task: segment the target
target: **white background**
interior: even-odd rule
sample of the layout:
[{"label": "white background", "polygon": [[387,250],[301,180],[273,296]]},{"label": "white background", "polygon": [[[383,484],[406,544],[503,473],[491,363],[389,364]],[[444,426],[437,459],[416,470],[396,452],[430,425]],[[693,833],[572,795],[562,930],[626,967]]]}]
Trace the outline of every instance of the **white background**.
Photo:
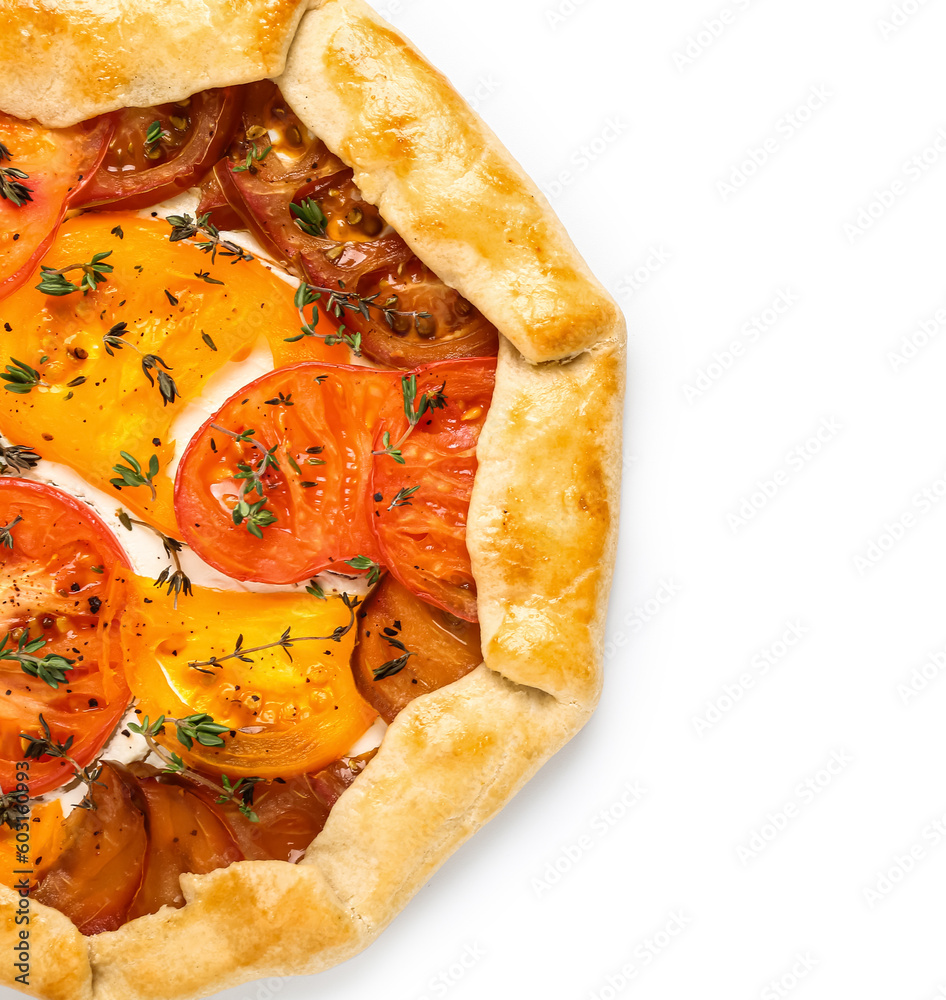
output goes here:
[{"label": "white background", "polygon": [[943,615],[946,554],[946,358],[945,313],[946,175],[946,4],[879,0],[422,0],[375,0],[470,99],[552,200],[583,253],[626,311],[630,332],[622,539],[612,603],[604,701],[589,725],[493,822],[453,857],[367,952],[320,977],[253,984],[220,995],[228,1000],[358,1000],[654,998],[926,1000],[946,995],[946,826],[936,828],[946,811],[946,622]]}]

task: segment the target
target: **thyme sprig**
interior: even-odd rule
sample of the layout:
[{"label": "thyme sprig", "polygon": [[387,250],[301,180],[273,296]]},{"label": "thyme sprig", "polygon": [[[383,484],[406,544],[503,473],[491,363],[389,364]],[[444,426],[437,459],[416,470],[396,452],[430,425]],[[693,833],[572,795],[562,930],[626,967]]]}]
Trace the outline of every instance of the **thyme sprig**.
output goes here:
[{"label": "thyme sprig", "polygon": [[[244,525],[249,533],[261,540],[263,536],[262,529],[276,523],[279,518],[267,507],[268,499],[265,494],[265,485],[262,478],[269,468],[279,472],[280,467],[275,455],[278,445],[267,449],[253,437],[255,430],[251,428],[239,433],[227,429],[212,423],[210,427],[230,437],[237,442],[251,444],[261,452],[261,457],[255,464],[238,463],[235,479],[241,482],[237,503],[232,512],[232,518],[235,525]],[[248,497],[255,492],[259,500],[251,501]]]},{"label": "thyme sprig", "polygon": [[396,675],[403,670],[411,656],[416,656],[416,652],[410,651],[398,637],[400,630],[400,623],[396,621],[393,627],[386,627],[378,633],[389,645],[399,651],[402,655],[383,664],[379,667],[373,669],[373,680],[378,681]]},{"label": "thyme sprig", "polygon": [[171,138],[170,133],[165,131],[160,121],[156,120],[148,127],[145,138],[144,149],[145,155],[152,159],[158,158],[161,153],[161,145],[163,141]]},{"label": "thyme sprig", "polygon": [[[81,290],[85,294],[96,289],[97,285],[105,282],[108,274],[114,270],[113,265],[101,263],[113,252],[109,251],[94,254],[89,262],[72,264],[60,269],[53,269],[41,264],[41,277],[40,284],[36,286],[37,290],[49,295],[62,296]],[[64,276],[75,270],[82,270],[82,277],[78,286]]]},{"label": "thyme sprig", "polygon": [[15,831],[27,829],[27,821],[24,814],[26,807],[22,805],[26,798],[26,793],[17,793],[12,790],[5,793],[0,792],[0,827],[5,826]]},{"label": "thyme sprig", "polygon": [[[77,779],[88,786],[90,795],[95,784],[102,785],[97,780],[101,772],[101,765],[80,766],[70,754],[76,736],[71,735],[62,743],[53,738],[48,724],[40,712],[38,718],[43,734],[38,738],[25,733],[19,733],[20,738],[26,740],[28,745],[22,753],[26,760],[38,760],[44,756],[63,759],[73,767]],[[90,799],[85,808],[95,808],[94,802]]]},{"label": "thyme sprig", "polygon": [[202,252],[210,253],[212,262],[214,262],[217,254],[232,258],[231,264],[241,260],[252,261],[254,257],[232,241],[222,239],[217,228],[209,221],[211,213],[207,212],[195,219],[188,214],[168,216],[166,220],[172,227],[170,242],[186,239],[191,239],[202,233],[209,238],[195,244]]},{"label": "thyme sprig", "polygon": [[185,548],[185,543],[164,533],[157,528],[143,521],[132,518],[122,508],[115,512],[119,521],[129,532],[136,526],[143,527],[157,535],[162,542],[165,553],[174,565],[165,567],[154,581],[154,587],[167,587],[167,596],[174,595],[173,609],[177,610],[180,595],[193,596],[192,583],[183,570],[179,554]]},{"label": "thyme sprig", "polygon": [[401,448],[424,415],[435,410],[446,408],[447,398],[444,392],[446,381],[430,393],[426,392],[417,400],[417,384],[416,375],[401,377],[401,384],[404,410],[408,423],[408,427],[396,443],[392,444],[390,432],[385,431],[382,436],[382,449],[373,451],[373,455],[386,455],[399,464],[405,464]]},{"label": "thyme sprig", "polygon": [[12,550],[14,546],[14,541],[12,533],[13,528],[24,520],[22,516],[18,514],[9,522],[6,525],[0,526],[0,547],[4,547]]},{"label": "thyme sprig", "polygon": [[[180,755],[165,748],[157,742],[156,737],[165,731],[165,723],[173,723],[176,728],[177,740],[190,749],[195,738],[205,746],[224,746],[221,734],[229,731],[227,727],[214,722],[209,715],[192,715],[180,720],[170,719],[162,715],[153,724],[146,714],[141,723],[128,723],[128,729],[144,737],[151,752],[162,761],[164,773],[181,774],[215,793],[219,804],[233,802],[244,816],[252,822],[259,822],[258,816],[252,809],[255,786],[262,779],[258,777],[243,777],[233,782],[225,775],[221,775],[221,785],[187,767]],[[220,742],[204,742],[215,739]]]},{"label": "thyme sprig", "polygon": [[0,444],[0,475],[12,472],[17,474],[27,472],[36,467],[42,457],[29,446],[7,446]]},{"label": "thyme sprig", "polygon": [[350,613],[350,619],[345,625],[339,626],[328,636],[302,636],[296,637],[291,635],[291,626],[286,628],[278,640],[249,648],[243,646],[244,635],[239,634],[233,652],[217,657],[213,656],[206,660],[189,661],[187,666],[205,673],[213,673],[213,670],[202,669],[208,667],[213,668],[230,659],[235,659],[245,663],[255,663],[249,654],[273,648],[282,648],[291,662],[293,657],[289,651],[296,643],[312,641],[332,641],[339,642],[351,630],[355,623],[355,611],[362,601],[343,592],[339,597]]},{"label": "thyme sprig", "polygon": [[118,474],[118,478],[112,478],[110,482],[116,489],[120,490],[124,487],[134,488],[146,486],[150,489],[152,502],[157,499],[157,491],[153,480],[159,471],[159,461],[157,455],[152,455],[150,459],[147,473],[144,472],[139,462],[127,452],[120,450],[120,455],[129,465],[116,464],[111,469]]},{"label": "thyme sprig", "polygon": [[317,237],[324,237],[328,220],[318,203],[312,198],[307,198],[298,203],[291,202],[289,206],[291,214],[295,217],[295,223],[306,234]]},{"label": "thyme sprig", "polygon": [[[14,206],[19,207],[28,201],[32,201],[32,189],[21,182],[28,179],[29,175],[20,169],[10,166],[4,167],[0,166],[0,198],[10,201]],[[4,144],[0,141],[0,163],[13,160],[12,154]]]},{"label": "thyme sprig", "polygon": [[367,582],[369,586],[374,586],[380,579],[382,568],[380,565],[368,557],[363,555],[358,555],[351,559],[345,560],[345,563],[354,569],[367,572]]},{"label": "thyme sprig", "polygon": [[157,377],[157,384],[165,406],[181,397],[174,380],[167,372],[172,370],[161,357],[155,354],[146,354],[135,345],[124,339],[128,331],[126,322],[120,322],[113,325],[103,337],[103,343],[107,354],[113,357],[115,351],[128,347],[140,354],[142,370],[151,385],[155,386],[155,376],[151,374],[153,370]]},{"label": "thyme sprig", "polygon": [[233,168],[233,172],[243,172],[248,171],[255,174],[257,171],[255,164],[263,161],[273,148],[272,143],[260,152],[254,141],[249,149],[244,163]]},{"label": "thyme sprig", "polygon": [[411,497],[421,488],[418,484],[417,486],[401,488],[396,494],[392,501],[387,508],[388,511],[398,507],[412,505]]},{"label": "thyme sprig", "polygon": [[[7,383],[4,388],[8,391],[18,394],[29,394],[34,387],[50,385],[41,376],[38,370],[23,362],[16,359],[11,356],[10,360],[13,364],[7,364],[5,372],[0,373],[0,378]],[[42,360],[46,360],[45,356]]]},{"label": "thyme sprig", "polygon": [[40,636],[31,640],[28,629],[22,629],[18,639],[14,639],[13,633],[8,633],[0,643],[0,661],[13,661],[18,663],[24,672],[43,681],[54,689],[58,689],[59,683],[66,683],[66,672],[72,669],[76,660],[66,658],[58,654],[50,654],[40,657],[33,655],[45,647],[47,642],[46,637]]}]

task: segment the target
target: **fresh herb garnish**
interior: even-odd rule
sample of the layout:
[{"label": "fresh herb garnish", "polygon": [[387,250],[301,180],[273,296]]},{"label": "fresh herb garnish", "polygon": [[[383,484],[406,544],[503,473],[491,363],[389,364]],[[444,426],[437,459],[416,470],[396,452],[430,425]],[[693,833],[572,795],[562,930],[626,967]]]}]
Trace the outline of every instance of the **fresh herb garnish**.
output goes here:
[{"label": "fresh herb garnish", "polygon": [[401,448],[421,419],[426,413],[446,407],[445,382],[438,388],[429,393],[423,393],[419,401],[416,399],[417,389],[416,375],[401,377],[401,384],[404,410],[409,426],[398,441],[392,445],[389,431],[382,434],[382,450],[372,451],[373,455],[387,455],[400,464],[405,464]]},{"label": "fresh herb garnish", "polygon": [[0,443],[0,475],[6,474],[10,472],[17,473],[23,473],[35,468],[41,459],[40,455],[29,446],[5,446]]},{"label": "fresh herb garnish", "polygon": [[359,555],[351,559],[345,560],[345,563],[354,569],[367,571],[367,582],[370,587],[378,582],[380,578],[382,570],[380,565],[368,557],[363,555]]},{"label": "fresh herb garnish", "polygon": [[172,370],[161,357],[155,354],[145,354],[135,345],[124,339],[128,331],[126,322],[119,322],[112,326],[103,337],[103,342],[107,354],[113,357],[115,351],[128,347],[140,354],[142,369],[150,384],[155,386],[155,378],[151,371],[156,371],[158,386],[165,406],[180,397],[175,381],[167,372]]},{"label": "fresh herb garnish", "polygon": [[298,203],[292,202],[289,207],[292,214],[295,218],[296,225],[304,232],[312,236],[321,237],[325,235],[328,220],[317,203],[313,198],[307,198]]},{"label": "fresh herb garnish", "polygon": [[192,596],[192,583],[183,570],[179,555],[185,546],[183,542],[165,534],[157,528],[143,521],[132,518],[122,508],[116,512],[119,521],[128,531],[132,531],[134,526],[146,528],[158,536],[162,542],[166,554],[174,564],[165,567],[154,581],[154,587],[167,587],[167,596],[174,595],[174,608],[177,609],[179,595]]},{"label": "fresh herb garnish", "polygon": [[0,528],[0,547],[5,547],[12,550],[14,546],[14,541],[12,533],[13,528],[24,520],[22,516],[18,514],[8,523]]},{"label": "fresh herb garnish", "polygon": [[263,779],[256,777],[242,777],[232,784],[227,775],[221,774],[221,780],[223,787],[223,793],[215,800],[219,804],[230,802],[234,803],[243,815],[252,822],[259,823],[259,818],[252,808],[255,791],[255,785]]},{"label": "fresh herb garnish", "polygon": [[[260,539],[263,537],[262,529],[276,523],[278,519],[274,513],[267,508],[268,499],[265,494],[265,486],[262,477],[269,468],[279,472],[280,467],[275,455],[278,445],[268,449],[254,439],[254,429],[249,429],[239,433],[234,432],[215,424],[210,424],[211,428],[231,437],[237,442],[251,444],[263,454],[254,465],[238,463],[235,479],[242,481],[237,503],[232,512],[232,518],[235,525],[244,525],[250,534]],[[255,492],[259,500],[251,501],[247,498]]]},{"label": "fresh herb garnish", "polygon": [[218,349],[210,335],[205,332],[202,332],[202,340],[213,352],[217,352]]},{"label": "fresh herb garnish", "polygon": [[248,654],[262,651],[273,648],[283,648],[291,662],[293,657],[289,651],[297,642],[320,641],[331,641],[340,642],[355,624],[355,610],[361,603],[359,598],[343,593],[338,596],[350,613],[350,618],[347,624],[336,628],[330,636],[311,636],[295,637],[291,635],[291,627],[287,627],[278,640],[250,648],[244,648],[243,644],[244,638],[242,634],[238,636],[234,649],[231,653],[220,656],[211,656],[208,660],[198,661],[189,661],[188,666],[204,673],[209,673],[213,671],[202,669],[207,667],[216,668],[224,661],[235,658],[241,662],[250,663],[255,662]]},{"label": "fresh herb garnish", "polygon": [[273,148],[272,143],[260,152],[255,142],[251,144],[246,157],[245,163],[233,168],[233,172],[242,172],[249,171],[256,174],[256,168],[255,163],[262,162]]},{"label": "fresh herb garnish", "polygon": [[157,455],[152,455],[149,461],[148,472],[144,472],[140,464],[135,458],[125,451],[120,451],[120,455],[128,462],[129,466],[118,464],[112,467],[113,471],[119,474],[119,478],[114,478],[109,481],[116,489],[120,490],[124,487],[134,488],[144,486],[149,486],[151,493],[151,499],[156,501],[157,493],[153,480],[159,471],[159,461]]},{"label": "fresh herb garnish", "polygon": [[161,143],[165,140],[170,138],[170,134],[163,129],[161,122],[156,120],[149,127],[146,133],[144,147],[145,155],[152,159],[157,159],[161,154]]},{"label": "fresh herb garnish", "polygon": [[[72,669],[75,661],[56,654],[48,654],[40,658],[33,654],[44,648],[47,642],[46,638],[42,636],[31,640],[27,629],[23,629],[18,640],[14,640],[12,633],[8,633],[0,643],[0,661],[6,660],[18,662],[25,673],[38,678],[54,689],[58,689],[59,684],[66,681],[65,672]],[[9,641],[11,646],[7,647]]]},{"label": "fresh herb garnish", "polygon": [[377,681],[395,675],[403,670],[411,656],[418,655],[414,652],[410,651],[398,637],[400,630],[400,622],[396,621],[393,627],[386,627],[378,633],[389,645],[399,651],[402,655],[373,669],[373,679]]},{"label": "fresh herb garnish", "polygon": [[[53,738],[48,724],[41,713],[38,717],[43,736],[37,737],[24,733],[19,734],[20,738],[26,740],[28,745],[23,752],[24,758],[38,760],[44,756],[63,759],[74,768],[76,778],[88,785],[91,794],[93,784],[102,784],[96,780],[101,772],[101,765],[93,765],[83,768],[69,755],[75,739],[74,735],[70,735],[63,743]],[[94,808],[94,802],[89,802],[84,808]]]},{"label": "fresh herb garnish", "polygon": [[[107,281],[106,275],[114,270],[112,265],[102,263],[113,251],[94,254],[89,263],[76,263],[56,270],[41,264],[41,282],[36,286],[37,290],[49,295],[60,296],[68,295],[81,289],[84,295],[96,289],[97,285]],[[78,286],[64,276],[75,269],[83,272]]]},{"label": "fresh herb garnish", "polygon": [[11,357],[12,364],[7,364],[5,373],[0,373],[0,379],[6,381],[5,389],[18,394],[27,394],[35,387],[41,385],[48,385],[41,377],[39,372],[27,364]]},{"label": "fresh herb garnish", "polygon": [[[28,174],[17,168],[10,166],[6,167],[0,166],[0,197],[11,202],[14,206],[19,207],[28,201],[32,201],[32,189],[20,182],[28,179]],[[12,155],[6,146],[0,141],[0,163],[7,161],[12,161]]]},{"label": "fresh herb garnish", "polygon": [[221,239],[218,229],[209,221],[209,212],[195,219],[188,214],[168,216],[166,220],[172,227],[170,238],[172,242],[195,237],[199,233],[203,233],[209,238],[204,241],[198,241],[195,245],[203,252],[211,254],[211,259],[214,263],[218,252],[223,256],[233,258],[232,263],[242,260],[253,261],[253,256],[233,242]]},{"label": "fresh herb garnish", "polygon": [[401,506],[411,505],[412,501],[409,499],[419,490],[420,485],[408,488],[401,488],[396,494],[394,498],[387,508],[388,511]]}]

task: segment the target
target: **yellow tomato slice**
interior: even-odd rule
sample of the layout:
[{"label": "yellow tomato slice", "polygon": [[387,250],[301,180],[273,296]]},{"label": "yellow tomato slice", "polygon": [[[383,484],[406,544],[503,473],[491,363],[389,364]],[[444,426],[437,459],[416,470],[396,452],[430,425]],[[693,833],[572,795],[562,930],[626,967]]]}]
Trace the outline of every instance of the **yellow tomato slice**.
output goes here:
[{"label": "yellow tomato slice", "polygon": [[27,815],[23,816],[23,827],[17,831],[7,825],[0,826],[0,878],[5,886],[13,886],[22,878],[27,877],[31,886],[39,882],[59,856],[63,848],[65,828],[61,802],[56,800],[45,804],[33,804]]},{"label": "yellow tomato slice", "polygon": [[[51,296],[37,290],[41,275],[38,269],[26,284],[0,303],[0,370],[16,359],[37,371],[41,382],[24,394],[0,389],[0,432],[15,443],[33,445],[45,458],[71,466],[95,487],[113,493],[122,505],[171,534],[178,534],[172,503],[172,480],[164,473],[174,453],[171,427],[186,405],[200,396],[211,376],[228,362],[243,360],[261,334],[278,346],[279,361],[300,360],[322,352],[337,359],[339,352],[309,338],[294,358],[285,338],[298,334],[300,323],[291,288],[256,260],[236,260],[218,255],[215,262],[191,241],[170,241],[171,226],[162,220],[141,219],[131,213],[90,213],[65,222],[42,263],[56,270],[91,261],[95,254],[109,253],[101,262],[113,268],[93,291]],[[147,475],[151,456],[156,456],[160,472],[154,477],[155,499],[149,486],[122,487],[120,495],[110,483],[116,464],[130,466],[119,452],[131,454]],[[157,380],[160,372],[172,378],[179,398],[168,402]],[[112,335],[111,355],[103,338],[120,323],[126,326]],[[64,276],[78,286],[83,271],[71,270]],[[162,359],[150,365],[150,381],[142,362],[150,355]]]},{"label": "yellow tomato slice", "polygon": [[[222,747],[206,747],[195,741],[189,750],[177,740],[175,724],[168,722],[159,741],[194,767],[235,776],[287,777],[320,770],[346,753],[377,715],[359,695],[349,666],[357,629],[351,627],[339,640],[299,641],[306,637],[331,637],[335,630],[350,625],[353,615],[339,598],[320,600],[307,594],[283,593],[260,594],[195,588],[192,596],[180,597],[176,611],[172,599],[158,593],[150,580],[131,578],[129,605],[121,623],[128,681],[138,697],[140,710],[153,721],[160,715],[177,720],[200,713],[229,728]],[[254,652],[255,647],[276,643],[288,631],[294,643],[288,650],[277,646]],[[233,656],[241,637],[245,659]],[[215,666],[206,663],[215,657],[222,662]]]}]

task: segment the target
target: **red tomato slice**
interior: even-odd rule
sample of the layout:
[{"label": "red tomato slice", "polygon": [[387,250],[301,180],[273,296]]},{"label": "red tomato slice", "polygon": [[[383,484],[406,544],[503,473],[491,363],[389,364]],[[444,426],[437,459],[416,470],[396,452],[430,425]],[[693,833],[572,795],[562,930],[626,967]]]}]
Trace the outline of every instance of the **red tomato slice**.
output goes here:
[{"label": "red tomato slice", "polygon": [[403,708],[418,696],[440,688],[463,677],[482,662],[479,627],[419,599],[389,574],[366,601],[359,613],[359,632],[352,663],[352,670],[357,687],[367,701],[389,725]]},{"label": "red tomato slice", "polygon": [[64,129],[46,129],[32,121],[22,121],[0,112],[0,265],[0,299],[9,294],[25,282],[53,239],[67,207],[76,201],[104,156],[115,123],[110,115]]},{"label": "red tomato slice", "polygon": [[[369,519],[377,537],[383,561],[392,574],[419,597],[468,621],[477,621],[476,590],[465,540],[468,509],[477,464],[476,445],[490,404],[495,378],[494,358],[448,361],[417,370],[416,406],[424,394],[434,394],[442,385],[447,405],[424,416],[400,447],[403,465],[389,455],[378,455],[373,468],[370,491],[374,505],[374,516]],[[400,394],[389,399],[381,416],[375,450],[383,450],[382,434],[386,432],[395,446],[409,428]]]},{"label": "red tomato slice", "polygon": [[[175,482],[175,509],[183,538],[208,564],[235,579],[277,584],[297,583],[329,569],[349,575],[358,573],[344,561],[360,555],[377,562],[381,554],[369,523],[366,499],[371,466],[371,451],[381,406],[396,392],[397,374],[360,367],[307,363],[274,371],[254,381],[230,398],[191,440],[181,460]],[[239,466],[257,468],[265,453],[271,450],[278,467],[263,471],[265,509],[276,521],[260,528],[260,538],[248,531],[248,520],[236,525],[233,513],[245,488],[245,501],[254,505],[261,499],[239,476]],[[252,430],[257,445],[231,437]]]},{"label": "red tomato slice", "polygon": [[95,809],[75,809],[65,821],[63,850],[39,883],[33,895],[36,900],[57,909],[71,919],[81,933],[88,935],[116,929],[126,921],[128,910],[140,885],[147,838],[140,791],[134,778],[121,765],[105,764],[94,788]]},{"label": "red tomato slice", "polygon": [[[242,104],[242,88],[231,87],[205,91],[183,101],[144,108],[127,108],[117,113],[115,130],[100,166],[73,204],[85,206],[108,205],[128,209],[145,207],[174,196],[198,183],[231,142]],[[149,132],[157,136],[156,141],[148,142]]]},{"label": "red tomato slice", "polygon": [[[364,356],[393,367],[408,368],[438,360],[495,354],[498,348],[498,332],[473,306],[426,268],[358,190],[351,171],[317,139],[312,139],[271,82],[251,85],[243,114],[243,132],[230,148],[228,157],[214,167],[217,188],[269,252],[320,288],[353,292],[394,313],[370,305],[368,317],[349,309],[336,318],[361,335]],[[300,210],[313,208],[320,214],[320,225],[298,217]],[[209,211],[219,197],[216,190],[208,189],[204,198]]]},{"label": "red tomato slice", "polygon": [[[9,788],[14,782],[15,762],[24,760],[24,743],[19,734],[42,735],[41,714],[57,743],[73,739],[69,754],[83,767],[93,762],[127,707],[131,697],[121,667],[116,619],[123,607],[122,587],[113,577],[128,561],[113,535],[89,508],[61,491],[45,485],[17,479],[0,479],[0,527],[21,519],[8,530],[12,547],[0,546],[0,638],[7,638],[5,654],[18,645],[20,636],[47,640],[34,654],[40,658],[53,654],[75,661],[57,688],[25,672],[18,660],[0,658],[0,684],[6,696],[0,703],[0,787]],[[29,762],[31,795],[47,792],[72,778],[73,767],[63,760],[45,756]],[[111,620],[114,627],[102,627]]]}]

